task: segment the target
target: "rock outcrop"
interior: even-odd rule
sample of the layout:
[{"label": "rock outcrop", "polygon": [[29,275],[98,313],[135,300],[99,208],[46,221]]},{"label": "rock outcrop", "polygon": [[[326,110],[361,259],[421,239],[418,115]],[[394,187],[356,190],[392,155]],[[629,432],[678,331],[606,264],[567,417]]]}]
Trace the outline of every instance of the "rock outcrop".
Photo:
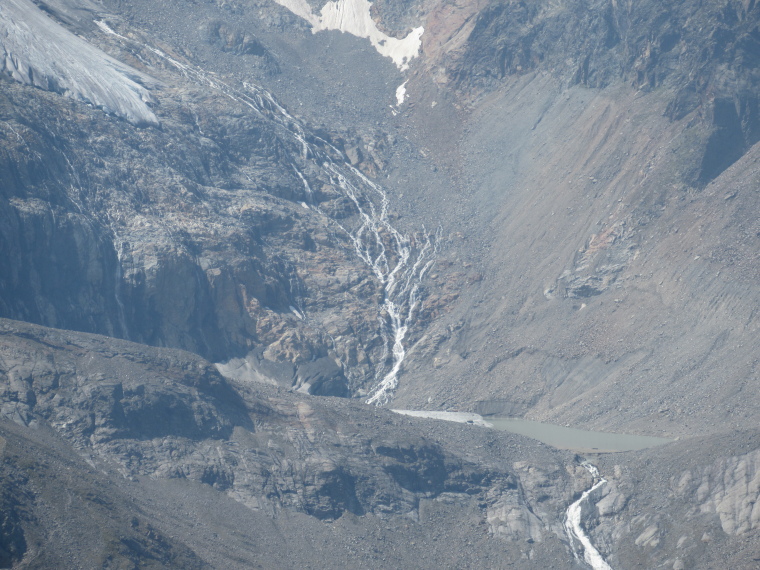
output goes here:
[{"label": "rock outcrop", "polygon": [[[233,88],[174,53],[164,53],[145,34],[126,37],[102,23],[99,28],[79,28],[109,50],[127,50],[162,81],[155,110],[161,121],[135,121],[130,114],[115,113],[137,124],[129,125],[100,111],[67,102],[54,90],[45,93],[3,79],[3,179],[0,314],[6,317],[189,350],[221,363],[254,353],[268,362],[273,381],[323,394],[346,396],[369,391],[389,365],[392,322],[382,307],[388,294],[375,264],[386,263],[386,271],[417,262],[407,236],[390,233],[384,200],[330,141],[308,131],[264,91],[249,84]],[[220,49],[257,57],[267,57],[255,39],[216,21],[205,31],[223,44]],[[25,25],[52,26],[86,44],[31,4],[24,4]],[[51,61],[57,46],[29,44],[40,61]],[[118,81],[94,76],[92,80],[118,93]],[[342,188],[352,176],[366,191]],[[4,7],[2,22],[9,26],[18,20]],[[360,227],[368,223],[384,235]],[[367,252],[357,251],[366,239]],[[383,261],[384,250],[395,257]],[[60,68],[73,72],[75,63]],[[392,251],[397,244],[407,251]]]},{"label": "rock outcrop", "polygon": [[738,567],[752,567],[757,555],[758,527],[753,507],[759,496],[756,471],[757,449],[757,433],[750,430],[678,442],[669,446],[621,456],[607,456],[600,465],[608,480],[603,496],[597,500],[588,522],[593,542],[602,547],[612,567],[651,566],[661,565],[670,568],[709,568],[722,564]]},{"label": "rock outcrop", "polygon": [[[506,545],[492,547],[517,550],[540,541],[552,557],[563,551],[555,522],[568,498],[560,465],[562,455],[506,434],[498,435],[483,428],[417,420],[349,402],[297,395],[256,383],[230,383],[202,358],[175,349],[158,349],[95,335],[66,332],[5,320],[0,325],[0,377],[2,384],[0,415],[25,429],[42,433],[53,431],[69,450],[139,486],[141,481],[187,481],[211,489],[260,514],[275,518],[284,512],[303,513],[318,520],[333,521],[349,515],[403,519],[436,531],[466,523],[478,535],[486,523],[496,538],[508,539]],[[24,533],[32,521],[10,508],[3,533],[8,558],[18,560],[24,556]],[[537,447],[532,466],[506,467],[502,461],[524,445]],[[467,520],[423,524],[440,503]],[[420,435],[420,428],[433,428],[428,436]],[[10,493],[19,483],[3,487]],[[30,502],[40,491],[30,490]],[[53,463],[59,460],[50,455],[45,461]]]}]

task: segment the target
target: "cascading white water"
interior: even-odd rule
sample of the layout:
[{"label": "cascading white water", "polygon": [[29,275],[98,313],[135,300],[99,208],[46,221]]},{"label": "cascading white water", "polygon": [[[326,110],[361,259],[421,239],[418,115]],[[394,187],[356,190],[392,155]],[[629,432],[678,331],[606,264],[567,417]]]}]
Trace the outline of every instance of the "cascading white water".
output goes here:
[{"label": "cascading white water", "polygon": [[594,483],[591,488],[585,491],[580,498],[569,506],[566,514],[565,527],[575,558],[580,559],[576,543],[580,544],[583,555],[583,560],[594,570],[612,570],[611,566],[607,563],[599,552],[594,546],[583,528],[581,520],[583,506],[587,503],[592,493],[607,483],[605,479],[601,478],[596,467],[588,462],[583,462],[582,466],[590,472],[594,479]]},{"label": "cascading white water", "polygon": [[352,201],[359,212],[362,223],[358,230],[351,232],[344,229],[353,242],[356,253],[372,270],[384,289],[384,297],[380,319],[383,338],[383,352],[380,361],[385,361],[390,354],[392,364],[389,370],[379,367],[376,377],[378,381],[366,403],[383,406],[389,402],[398,383],[398,377],[406,352],[403,342],[412,324],[419,302],[418,293],[423,278],[434,262],[437,238],[422,230],[422,245],[413,244],[409,236],[402,234],[391,225],[387,217],[388,199],[383,190],[350,165],[347,167],[365,189],[370,189],[376,193],[380,201],[379,210],[371,200],[364,206],[359,187],[351,182],[331,164],[329,168],[335,175],[334,181]]},{"label": "cascading white water", "polygon": [[[358,214],[359,225],[355,228],[348,228],[333,220],[348,236],[358,257],[369,267],[382,286],[384,294],[379,316],[380,330],[383,346],[376,368],[375,383],[366,402],[375,405],[383,405],[389,402],[398,383],[398,376],[406,355],[405,340],[420,304],[420,289],[423,278],[434,263],[439,236],[428,233],[424,227],[416,239],[400,232],[391,224],[388,215],[389,200],[385,191],[352,165],[341,151],[324,139],[314,136],[308,137],[300,121],[291,115],[264,88],[248,83],[242,84],[245,90],[237,89],[191,66],[178,61],[160,50],[148,45],[140,45],[176,68],[186,77],[202,83],[247,106],[257,114],[275,123],[298,144],[300,156],[290,164],[304,187],[305,197],[310,203],[305,205],[318,211],[318,206],[313,203],[313,194],[304,169],[295,162],[300,161],[314,166],[352,202]],[[103,22],[96,22],[100,29],[129,43],[137,43],[115,32]],[[305,318],[304,308],[299,305],[300,318]]]}]

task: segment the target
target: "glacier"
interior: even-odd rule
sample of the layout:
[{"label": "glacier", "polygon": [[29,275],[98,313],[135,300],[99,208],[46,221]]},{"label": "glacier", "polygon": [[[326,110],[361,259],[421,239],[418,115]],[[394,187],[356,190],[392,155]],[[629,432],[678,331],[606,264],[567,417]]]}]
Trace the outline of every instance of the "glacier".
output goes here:
[{"label": "glacier", "polygon": [[148,76],[113,58],[65,28],[48,16],[30,0],[4,0],[0,5],[0,70],[18,82],[61,94],[76,100],[83,101],[137,125],[157,125],[159,121],[148,105],[153,100],[146,85],[158,85],[157,81]]}]

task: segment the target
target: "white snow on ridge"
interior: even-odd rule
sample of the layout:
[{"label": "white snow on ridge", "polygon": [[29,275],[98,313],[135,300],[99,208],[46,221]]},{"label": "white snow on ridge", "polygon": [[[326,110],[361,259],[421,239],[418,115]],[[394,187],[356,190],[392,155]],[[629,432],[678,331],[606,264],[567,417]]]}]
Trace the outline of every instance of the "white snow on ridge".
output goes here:
[{"label": "white snow on ridge", "polygon": [[371,3],[367,0],[335,0],[327,2],[322,8],[319,15],[315,15],[306,0],[274,0],[279,4],[305,20],[312,26],[312,34],[325,30],[338,30],[362,38],[368,38],[373,46],[381,55],[391,58],[398,68],[402,71],[408,69],[409,61],[418,55],[421,45],[421,37],[424,31],[423,27],[414,28],[404,39],[395,38],[385,34],[378,29],[370,14]]},{"label": "white snow on ridge", "polygon": [[156,82],[147,76],[109,56],[86,41],[70,32],[46,15],[30,0],[3,0],[0,4],[0,70],[18,82],[61,94],[74,99],[84,101],[136,124],[158,124],[158,120],[147,104],[151,99],[148,90],[137,81]]}]

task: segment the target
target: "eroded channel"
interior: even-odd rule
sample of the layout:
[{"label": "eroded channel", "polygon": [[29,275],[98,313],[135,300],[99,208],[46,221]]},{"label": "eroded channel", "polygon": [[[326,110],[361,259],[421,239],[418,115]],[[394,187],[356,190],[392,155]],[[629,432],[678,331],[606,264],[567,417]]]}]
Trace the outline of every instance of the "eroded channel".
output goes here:
[{"label": "eroded channel", "polygon": [[[394,412],[404,415],[463,423],[510,432],[532,438],[557,448],[588,453],[605,453],[637,450],[662,445],[671,441],[665,438],[590,431],[527,420],[512,418],[485,418],[475,413],[413,410],[396,410]],[[575,558],[589,566],[593,570],[613,570],[593,544],[584,524],[584,519],[589,511],[593,510],[607,481],[591,463],[584,461],[580,464],[592,475],[592,485],[575,501],[568,506],[565,516],[564,527],[568,539],[568,543]]]}]

